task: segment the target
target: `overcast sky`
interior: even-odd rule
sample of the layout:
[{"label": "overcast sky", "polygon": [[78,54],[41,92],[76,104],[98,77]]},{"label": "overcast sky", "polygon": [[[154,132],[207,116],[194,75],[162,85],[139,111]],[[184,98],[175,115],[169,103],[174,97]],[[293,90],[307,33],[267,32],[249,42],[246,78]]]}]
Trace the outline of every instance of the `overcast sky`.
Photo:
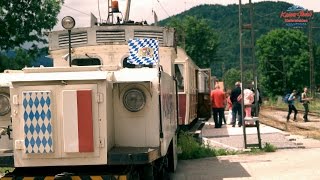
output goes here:
[{"label": "overcast sky", "polygon": [[[156,12],[158,16],[159,20],[164,19],[173,15],[178,14],[195,6],[202,4],[219,4],[223,5],[234,4],[238,4],[240,0],[132,0],[131,2],[130,19],[136,21],[141,21],[145,20],[149,23],[153,23],[153,17],[152,10]],[[65,4],[63,5],[60,13],[58,16],[59,21],[53,30],[58,30],[62,29],[60,20],[65,16],[71,16],[75,18],[76,22],[76,27],[90,26],[90,13],[92,13],[99,19],[106,20],[108,12],[107,11],[107,0],[65,0]],[[320,12],[320,0],[284,0],[283,1],[297,5],[299,5],[307,9],[312,10],[316,12]],[[125,6],[126,0],[119,0],[120,10],[124,15],[125,11]],[[253,3],[258,2],[264,1],[266,0],[252,0]],[[250,2],[248,0],[242,0],[242,4]],[[100,16],[99,13],[99,8],[100,10]]]}]

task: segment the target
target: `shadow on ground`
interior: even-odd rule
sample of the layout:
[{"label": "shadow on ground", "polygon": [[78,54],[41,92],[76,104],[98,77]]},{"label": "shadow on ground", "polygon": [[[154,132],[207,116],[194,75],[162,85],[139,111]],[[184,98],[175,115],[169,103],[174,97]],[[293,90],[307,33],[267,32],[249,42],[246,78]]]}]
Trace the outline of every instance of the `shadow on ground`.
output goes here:
[{"label": "shadow on ground", "polygon": [[171,174],[171,178],[174,180],[193,180],[197,179],[206,180],[222,180],[225,178],[234,178],[251,177],[249,173],[242,166],[239,162],[231,162],[228,160],[220,160],[217,158],[206,158],[204,159],[186,160],[180,160],[178,163],[177,171],[173,174]]}]

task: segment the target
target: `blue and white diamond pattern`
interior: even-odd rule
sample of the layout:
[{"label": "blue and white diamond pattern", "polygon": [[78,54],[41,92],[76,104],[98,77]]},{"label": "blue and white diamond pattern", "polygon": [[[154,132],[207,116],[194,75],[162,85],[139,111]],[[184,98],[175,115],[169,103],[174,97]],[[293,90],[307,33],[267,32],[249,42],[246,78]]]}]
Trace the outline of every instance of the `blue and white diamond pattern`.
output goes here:
[{"label": "blue and white diamond pattern", "polygon": [[25,153],[33,154],[42,153],[53,153],[52,125],[51,108],[51,102],[50,91],[23,91],[22,94],[23,118],[24,120],[24,133]]},{"label": "blue and white diamond pattern", "polygon": [[[146,38],[142,39],[133,39],[129,40],[128,44],[129,48],[130,55],[127,61],[128,63],[138,65],[152,65],[156,63],[159,59],[159,41],[155,39]],[[139,51],[144,48],[146,50],[151,50],[150,55],[152,56],[141,56],[141,54],[139,54]]]}]

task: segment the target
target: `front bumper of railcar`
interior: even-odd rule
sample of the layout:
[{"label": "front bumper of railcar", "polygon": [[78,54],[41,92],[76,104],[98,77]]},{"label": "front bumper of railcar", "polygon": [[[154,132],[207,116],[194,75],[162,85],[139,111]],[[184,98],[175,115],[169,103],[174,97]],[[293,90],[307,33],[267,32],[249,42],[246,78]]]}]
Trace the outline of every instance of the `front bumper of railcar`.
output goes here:
[{"label": "front bumper of railcar", "polygon": [[108,163],[120,165],[121,164],[144,164],[149,163],[166,154],[169,145],[175,134],[175,131],[177,127],[175,101],[175,88],[173,78],[166,73],[162,73],[159,82],[159,71],[155,68],[142,68],[140,69],[124,69],[121,71],[115,73],[115,82],[113,90],[114,103],[115,135],[115,145],[109,152],[108,159]]}]

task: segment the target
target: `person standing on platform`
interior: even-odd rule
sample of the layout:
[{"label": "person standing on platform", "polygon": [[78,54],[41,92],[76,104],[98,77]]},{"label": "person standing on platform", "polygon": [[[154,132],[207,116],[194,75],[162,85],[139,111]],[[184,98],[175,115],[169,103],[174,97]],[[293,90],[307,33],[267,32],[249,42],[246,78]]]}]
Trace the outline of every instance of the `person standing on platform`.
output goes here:
[{"label": "person standing on platform", "polygon": [[248,88],[244,89],[244,93],[243,91],[244,97],[245,117],[251,117],[251,112],[252,104],[254,100],[254,92]]},{"label": "person standing on platform", "polygon": [[230,98],[231,90],[228,90],[226,94],[227,94],[226,99],[227,103],[226,107],[227,105],[228,115],[228,124],[231,124],[232,120],[232,103]]},{"label": "person standing on platform", "polygon": [[222,124],[222,122],[224,114],[224,110],[226,102],[226,100],[225,93],[221,90],[219,85],[217,83],[215,86],[215,89],[211,91],[211,97],[212,105],[213,117],[215,124],[215,128],[221,128]]},{"label": "person standing on platform", "polygon": [[232,103],[232,123],[231,121],[232,127],[235,127],[236,121],[236,117],[238,114],[238,126],[241,127],[242,125],[242,111],[240,98],[238,98],[241,94],[241,84],[239,81],[235,83],[235,87],[232,91],[231,94],[230,99]]},{"label": "person standing on platform", "polygon": [[[258,87],[255,91],[255,89],[253,86],[251,89],[254,93],[254,100],[252,104],[251,115],[253,117],[258,117],[260,111],[260,107],[262,103],[262,99],[261,97],[260,90]],[[253,85],[254,87],[254,82]],[[257,104],[256,102],[257,99]]]},{"label": "person standing on platform", "polygon": [[309,101],[313,99],[311,98],[309,98],[308,95],[308,88],[306,87],[305,86],[304,91],[301,95],[301,100],[305,111],[304,113],[304,117],[303,115],[304,122],[309,122],[308,118],[309,106],[310,101],[309,103]]}]

